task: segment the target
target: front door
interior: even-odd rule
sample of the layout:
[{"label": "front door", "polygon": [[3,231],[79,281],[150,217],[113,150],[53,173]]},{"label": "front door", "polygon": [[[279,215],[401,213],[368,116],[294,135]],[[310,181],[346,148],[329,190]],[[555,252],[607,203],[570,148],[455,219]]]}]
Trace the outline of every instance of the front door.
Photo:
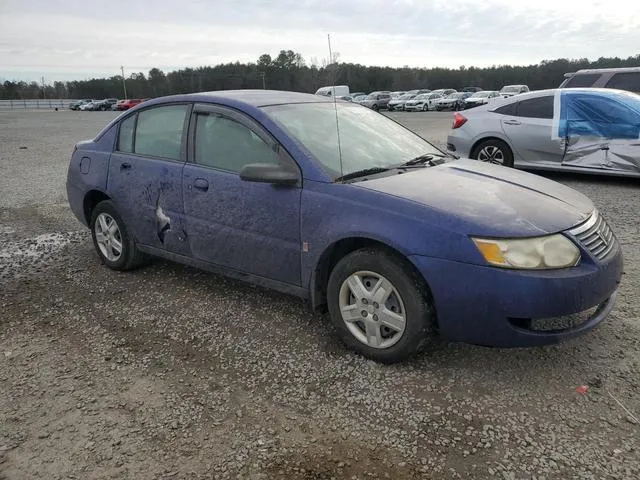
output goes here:
[{"label": "front door", "polygon": [[190,137],[193,147],[190,152],[190,158],[183,171],[183,189],[187,240],[194,258],[262,277],[294,285],[300,285],[301,246],[300,241],[300,212],[301,186],[277,186],[266,183],[247,182],[240,179],[239,172],[248,163],[293,162],[275,140],[254,121],[235,111],[221,107],[200,105],[195,108],[192,116]]},{"label": "front door", "polygon": [[[640,104],[631,93],[627,100],[623,95],[606,93],[598,94],[578,92],[562,93],[561,105],[563,110],[561,114],[565,129],[562,133],[568,138],[567,147],[563,165],[579,167],[605,169],[637,172],[640,164]],[[631,107],[633,101],[638,105],[637,110]],[[631,104],[624,104],[625,99]]]},{"label": "front door", "polygon": [[183,212],[182,189],[182,172],[186,156],[185,142],[186,134],[186,122],[191,106],[186,104],[178,104],[145,109],[123,120],[120,125],[117,146],[110,159],[107,190],[116,203],[123,220],[136,239],[137,243],[171,251],[175,253],[187,253],[182,223]]}]

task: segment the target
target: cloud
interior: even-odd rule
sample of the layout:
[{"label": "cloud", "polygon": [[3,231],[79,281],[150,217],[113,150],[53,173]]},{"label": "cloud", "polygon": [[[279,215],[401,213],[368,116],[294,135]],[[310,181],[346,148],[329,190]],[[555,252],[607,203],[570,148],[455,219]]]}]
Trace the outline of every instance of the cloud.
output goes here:
[{"label": "cloud", "polygon": [[72,0],[52,1],[3,0],[0,7],[0,77],[10,78],[27,74],[84,78],[88,76],[117,74],[121,64],[129,71],[146,71],[155,66],[164,70],[236,61],[254,61],[264,52],[275,54],[282,49],[293,49],[308,59],[327,57],[327,33],[331,33],[334,51],[338,51],[342,61],[376,65],[433,67],[484,66],[495,64],[534,64],[544,59],[636,55],[640,44],[640,4],[623,1],[536,0],[535,4],[521,4],[511,0],[457,1],[385,0],[252,0],[180,1],[157,0],[152,2],[114,0],[92,4]]}]

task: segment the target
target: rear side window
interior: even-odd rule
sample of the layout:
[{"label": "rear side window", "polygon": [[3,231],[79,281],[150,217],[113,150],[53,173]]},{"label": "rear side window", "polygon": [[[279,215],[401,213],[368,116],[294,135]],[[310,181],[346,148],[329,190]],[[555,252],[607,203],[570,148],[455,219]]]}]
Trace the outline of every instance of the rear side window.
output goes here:
[{"label": "rear side window", "polygon": [[536,98],[524,100],[518,102],[516,115],[519,117],[548,119],[553,119],[554,96],[545,96]]},{"label": "rear side window", "polygon": [[197,114],[196,119],[195,142],[195,164],[236,172],[240,172],[245,165],[253,163],[278,163],[277,151],[274,145],[267,143],[246,126],[230,118],[217,114]]},{"label": "rear side window", "polygon": [[136,119],[138,115],[132,115],[121,122],[120,126],[118,139],[117,150],[122,152],[129,153],[133,153],[133,138]]},{"label": "rear side window", "polygon": [[600,74],[577,74],[572,76],[564,86],[564,87],[569,88],[573,88],[590,87],[600,78]]},{"label": "rear side window", "polygon": [[187,105],[171,105],[152,108],[139,112],[134,141],[134,152],[141,155],[159,157],[174,160],[180,160],[184,124],[188,107]]},{"label": "rear side window", "polygon": [[633,92],[640,93],[640,72],[627,72],[623,73],[618,73],[614,74],[612,78],[607,82],[606,87],[624,90]]},{"label": "rear side window", "polygon": [[504,105],[494,110],[494,112],[500,114],[504,115],[515,116],[516,114],[517,107],[517,103],[512,103],[510,104]]}]

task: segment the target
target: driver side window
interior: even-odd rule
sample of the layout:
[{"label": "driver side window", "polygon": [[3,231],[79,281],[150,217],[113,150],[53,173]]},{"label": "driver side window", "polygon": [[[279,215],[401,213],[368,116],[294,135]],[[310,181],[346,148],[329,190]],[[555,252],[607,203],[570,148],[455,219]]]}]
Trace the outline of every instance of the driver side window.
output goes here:
[{"label": "driver side window", "polygon": [[195,153],[194,160],[196,164],[238,173],[248,164],[257,163],[278,163],[277,146],[267,143],[246,126],[239,122],[223,115],[214,113],[198,113],[196,117],[195,140]]}]

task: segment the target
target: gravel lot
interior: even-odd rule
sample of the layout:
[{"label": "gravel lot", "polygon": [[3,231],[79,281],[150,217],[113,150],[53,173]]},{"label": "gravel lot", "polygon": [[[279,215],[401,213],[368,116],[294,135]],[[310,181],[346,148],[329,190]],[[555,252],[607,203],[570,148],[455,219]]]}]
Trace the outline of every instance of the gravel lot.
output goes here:
[{"label": "gravel lot", "polygon": [[[640,200],[640,182],[590,177],[553,176],[590,196],[611,222],[625,251],[626,271],[616,307],[609,320],[587,336],[565,344],[543,348],[508,350],[442,343],[412,362],[393,366],[378,365],[346,351],[336,340],[329,321],[308,311],[300,300],[162,261],[132,273],[118,274],[99,265],[88,235],[66,206],[64,183],[69,155],[75,142],[92,136],[116,114],[111,112],[0,112],[0,479],[158,479],[189,478],[254,479],[484,478],[513,479],[639,479],[640,473],[640,393]],[[444,143],[452,115],[444,113],[397,114],[392,116],[440,146]],[[584,384],[590,388],[583,396],[575,388]]]}]

